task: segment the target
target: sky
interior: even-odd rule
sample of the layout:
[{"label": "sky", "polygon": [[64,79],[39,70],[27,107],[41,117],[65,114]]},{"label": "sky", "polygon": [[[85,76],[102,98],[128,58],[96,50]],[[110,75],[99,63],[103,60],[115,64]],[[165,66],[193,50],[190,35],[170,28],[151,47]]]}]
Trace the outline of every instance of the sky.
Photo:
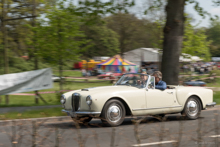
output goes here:
[{"label": "sky", "polygon": [[[210,20],[209,16],[205,16],[207,17],[204,19],[195,11],[194,6],[196,4],[187,4],[185,8],[185,13],[188,13],[192,18],[193,16],[194,22],[193,20],[192,24],[195,25],[199,24],[198,25],[197,27],[209,27],[210,25]],[[214,16],[214,15],[218,15],[220,19],[220,6],[214,6],[212,0],[197,0],[202,8],[206,11],[210,13],[210,14]],[[141,13],[137,11],[142,11],[140,10],[146,8],[146,2],[148,2],[151,0],[145,1],[147,0],[135,0],[136,4],[136,7],[140,8],[138,9],[136,8],[132,10],[135,13]],[[144,4],[145,2],[145,6]]]},{"label": "sky", "polygon": [[[195,11],[194,6],[196,4],[187,4],[185,8],[185,13],[186,13],[190,14],[191,18],[192,16],[194,20],[192,23],[194,25],[199,25],[196,27],[207,27],[207,29],[210,25],[210,21],[209,16],[205,16],[207,17],[204,19]],[[212,15],[218,15],[220,19],[220,6],[214,6],[212,0],[197,0],[202,8],[204,8],[204,10],[208,12]],[[143,16],[143,12],[147,7],[146,2],[152,1],[150,0],[135,0],[135,4],[136,4],[135,8],[132,8],[131,11],[136,14],[136,15],[140,17],[142,14]],[[77,5],[79,0],[73,0],[74,4]],[[108,1],[110,0],[101,0],[104,2]],[[163,11],[162,13],[164,13]]]},{"label": "sky", "polygon": [[[195,20],[196,21],[192,23],[195,24],[196,24],[200,22],[199,27],[208,27],[210,26],[210,22],[209,17],[207,17],[204,19],[200,16],[198,14],[194,9],[194,5],[192,4],[186,6],[185,12],[190,14]],[[215,16],[213,15],[218,15],[220,19],[220,6],[212,6],[214,5],[212,1],[213,0],[198,0],[200,4],[201,7],[212,15]]]}]

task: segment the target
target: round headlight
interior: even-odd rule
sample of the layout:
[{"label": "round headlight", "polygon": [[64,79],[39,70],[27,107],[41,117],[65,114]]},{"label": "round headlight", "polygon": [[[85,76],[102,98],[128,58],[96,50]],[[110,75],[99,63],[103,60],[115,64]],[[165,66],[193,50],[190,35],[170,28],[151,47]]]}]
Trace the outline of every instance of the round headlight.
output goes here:
[{"label": "round headlight", "polygon": [[60,102],[63,104],[65,104],[66,100],[65,96],[63,95],[61,95]]},{"label": "round headlight", "polygon": [[90,106],[92,103],[92,99],[90,95],[86,97],[86,103]]}]

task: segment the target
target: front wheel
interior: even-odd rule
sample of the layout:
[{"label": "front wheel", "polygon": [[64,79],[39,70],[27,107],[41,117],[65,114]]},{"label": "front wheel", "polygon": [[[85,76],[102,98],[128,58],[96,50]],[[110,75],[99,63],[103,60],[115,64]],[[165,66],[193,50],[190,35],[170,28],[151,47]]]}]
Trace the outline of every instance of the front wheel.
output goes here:
[{"label": "front wheel", "polygon": [[182,113],[182,115],[188,119],[189,119],[193,120],[198,118],[199,117],[201,112],[202,106],[198,98],[193,96],[189,98],[186,103],[184,109]]},{"label": "front wheel", "polygon": [[122,102],[118,100],[114,99],[113,100],[109,100],[105,105],[102,111],[101,118],[101,119],[104,124],[105,125],[114,127],[119,125],[124,121],[125,113],[125,108]]}]

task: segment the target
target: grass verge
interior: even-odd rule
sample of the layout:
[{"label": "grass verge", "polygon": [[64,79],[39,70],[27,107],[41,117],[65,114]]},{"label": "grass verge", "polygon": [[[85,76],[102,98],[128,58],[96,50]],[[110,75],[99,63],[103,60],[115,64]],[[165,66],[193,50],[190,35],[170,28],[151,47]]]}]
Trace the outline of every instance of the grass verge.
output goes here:
[{"label": "grass verge", "polygon": [[[55,93],[48,93],[46,94],[41,94],[41,95],[45,100],[48,104],[46,104],[42,101],[39,98],[39,104],[35,104],[35,96],[33,95],[10,95],[9,98],[9,105],[5,105],[5,100],[4,96],[1,96],[1,100],[0,107],[7,107],[24,106],[31,106],[48,105],[56,105],[60,104],[60,95]],[[63,89],[68,90],[75,90],[85,88],[103,86],[108,86],[113,85],[108,81],[103,81],[105,82],[92,83],[88,83],[70,82],[65,82]],[[59,83],[54,83],[54,87],[50,89],[42,90],[38,91],[40,92],[49,91],[59,91]],[[33,92],[27,92],[30,93],[35,93]]]},{"label": "grass verge", "polygon": [[35,118],[47,117],[62,116],[66,116],[66,113],[62,112],[61,111],[62,108],[60,107],[56,107],[54,108],[49,108],[37,110],[31,110],[20,113],[21,112],[11,112],[3,114],[0,114],[0,120],[3,120],[18,119]]},{"label": "grass verge", "polygon": [[[82,77],[82,74],[80,70],[70,70],[66,71],[64,70],[62,74],[63,74],[63,77]],[[54,74],[58,76],[59,76],[59,71],[58,70],[54,70],[53,73]]]},{"label": "grass verge", "polygon": [[219,106],[220,104],[220,91],[214,91],[213,94],[213,101],[217,103]]}]

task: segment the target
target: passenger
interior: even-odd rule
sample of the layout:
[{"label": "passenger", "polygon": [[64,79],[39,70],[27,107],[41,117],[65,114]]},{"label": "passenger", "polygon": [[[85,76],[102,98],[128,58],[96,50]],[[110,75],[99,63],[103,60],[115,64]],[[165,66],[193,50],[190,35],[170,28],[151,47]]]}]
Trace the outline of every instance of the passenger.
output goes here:
[{"label": "passenger", "polygon": [[[141,75],[140,78],[141,79],[137,81],[137,84],[141,86],[141,88],[147,87],[146,86],[146,85],[148,77],[147,75]],[[147,73],[143,71],[142,74],[146,74]]]},{"label": "passenger", "polygon": [[165,90],[167,87],[166,82],[162,81],[162,73],[159,71],[155,71],[153,74],[153,75],[155,78],[155,87],[156,89]]}]

